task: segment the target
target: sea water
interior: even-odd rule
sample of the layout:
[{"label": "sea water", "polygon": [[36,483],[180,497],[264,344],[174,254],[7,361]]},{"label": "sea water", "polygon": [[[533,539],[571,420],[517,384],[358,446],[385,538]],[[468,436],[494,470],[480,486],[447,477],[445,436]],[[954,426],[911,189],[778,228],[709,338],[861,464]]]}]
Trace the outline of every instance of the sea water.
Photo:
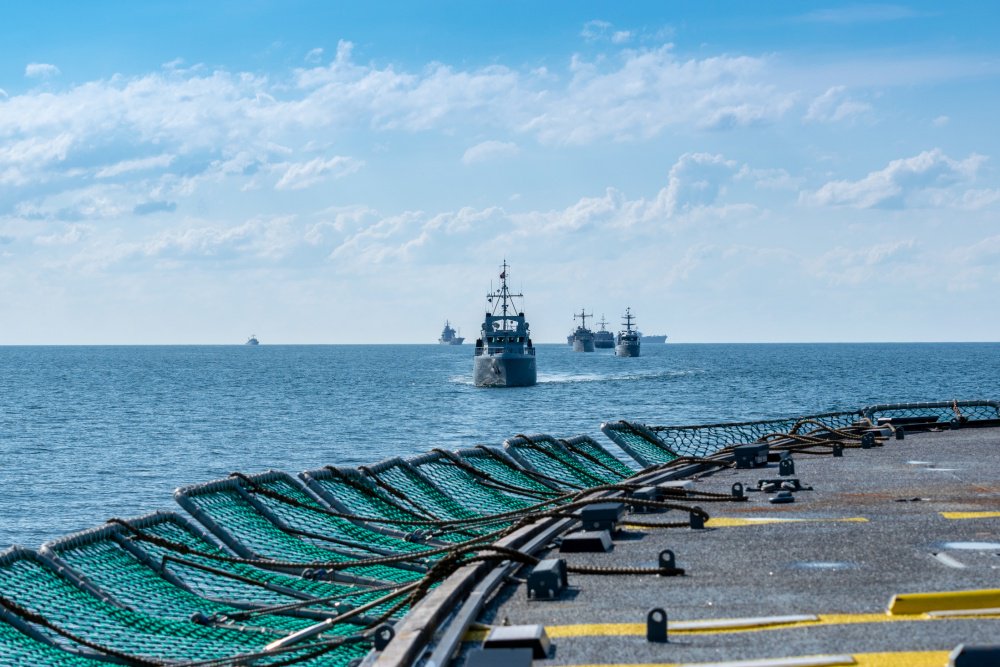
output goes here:
[{"label": "sea water", "polygon": [[1000,343],[971,344],[897,344],[645,345],[639,358],[616,358],[611,350],[575,354],[568,345],[537,345],[538,385],[530,388],[486,389],[472,386],[472,347],[427,345],[327,346],[0,347],[0,549],[15,543],[33,547],[58,536],[102,523],[111,516],[130,517],[158,509],[177,509],[170,498],[173,488],[226,476],[233,471],[254,472],[277,468],[294,473],[327,465],[356,465],[443,448],[499,443],[514,434],[588,435],[610,445],[598,429],[602,421],[624,419],[663,425],[737,421],[854,409],[877,402],[1000,398]]}]

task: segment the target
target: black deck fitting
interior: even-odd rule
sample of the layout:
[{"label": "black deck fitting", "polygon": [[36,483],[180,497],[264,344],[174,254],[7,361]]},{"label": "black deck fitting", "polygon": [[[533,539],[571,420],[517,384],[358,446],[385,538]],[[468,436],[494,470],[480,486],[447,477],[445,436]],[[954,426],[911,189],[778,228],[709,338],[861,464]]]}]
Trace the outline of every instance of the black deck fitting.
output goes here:
[{"label": "black deck fitting", "polygon": [[550,642],[543,625],[521,625],[519,626],[499,626],[492,628],[483,644],[483,649],[495,649],[526,648],[531,649],[534,659],[543,659],[548,657]]},{"label": "black deck fitting", "polygon": [[862,434],[861,443],[861,449],[869,449],[875,446],[875,434],[872,432],[866,432]]},{"label": "black deck fitting", "polygon": [[395,632],[392,626],[386,624],[377,628],[373,636],[373,643],[375,650],[380,651],[384,650],[395,636]]},{"label": "black deck fitting", "polygon": [[777,492],[775,495],[769,498],[769,502],[773,504],[782,504],[791,503],[795,501],[794,495],[789,491],[783,490]]},{"label": "black deck fitting", "polygon": [[465,662],[465,667],[531,667],[532,661],[532,648],[506,648],[484,649],[477,648],[471,650]]},{"label": "black deck fitting", "polygon": [[654,608],[647,614],[647,642],[663,643],[668,642],[668,624],[666,611],[661,608]]},{"label": "black deck fitting", "polygon": [[743,483],[737,482],[732,485],[731,489],[732,497],[736,498],[740,498],[744,497],[745,493]]},{"label": "black deck fitting", "polygon": [[895,426],[895,437],[897,440],[901,440],[905,439],[905,429],[901,426]]},{"label": "black deck fitting", "polygon": [[832,450],[832,457],[843,457],[843,452],[844,446],[840,443],[834,443]]},{"label": "black deck fitting", "polygon": [[606,502],[589,505],[581,509],[580,516],[584,530],[593,531],[613,531],[617,529],[617,524],[623,517],[625,510],[625,505],[620,502]]},{"label": "black deck fitting", "polygon": [[692,510],[690,513],[690,527],[693,529],[705,529],[705,519],[701,508],[696,506]]},{"label": "black deck fitting", "polygon": [[789,476],[795,474],[795,468],[793,459],[789,456],[779,461],[779,476]]},{"label": "black deck fitting", "polygon": [[612,547],[612,542],[609,531],[606,530],[602,531],[582,531],[570,534],[562,538],[560,546],[560,552],[569,553],[606,552],[610,551]]},{"label": "black deck fitting", "polygon": [[769,445],[765,444],[748,444],[735,446],[733,450],[736,468],[741,469],[767,466],[768,461]]},{"label": "black deck fitting", "polygon": [[568,581],[566,569],[566,563],[564,559],[553,558],[540,561],[528,575],[527,584],[527,598],[544,599],[555,599],[568,585]]},{"label": "black deck fitting", "polygon": [[1000,645],[978,646],[967,646],[963,644],[959,644],[949,655],[948,667],[995,667],[1000,664]]}]

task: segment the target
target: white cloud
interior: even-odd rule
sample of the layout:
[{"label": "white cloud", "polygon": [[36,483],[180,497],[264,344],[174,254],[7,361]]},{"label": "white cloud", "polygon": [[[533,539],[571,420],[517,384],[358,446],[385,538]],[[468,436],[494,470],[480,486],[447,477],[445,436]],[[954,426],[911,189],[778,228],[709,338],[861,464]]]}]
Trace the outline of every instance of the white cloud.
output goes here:
[{"label": "white cloud", "polygon": [[932,123],[935,127],[943,127],[949,124],[950,118],[946,115],[940,115],[933,120]]},{"label": "white cloud", "polygon": [[276,169],[284,172],[274,187],[278,190],[292,190],[303,189],[330,178],[337,179],[356,172],[363,167],[364,162],[349,157],[341,156],[336,156],[329,159],[317,158],[304,163],[295,163],[274,165]]},{"label": "white cloud", "polygon": [[807,271],[834,285],[860,285],[880,275],[888,279],[905,279],[899,267],[914,261],[917,244],[913,239],[903,239],[896,241],[855,248],[836,247],[817,257],[811,257],[805,267]]},{"label": "white cloud", "polygon": [[713,204],[725,187],[733,178],[739,167],[737,163],[722,156],[705,153],[685,153],[670,169],[667,187],[661,191],[658,198],[668,216],[697,207]]},{"label": "white cloud", "polygon": [[130,160],[125,160],[109,166],[99,169],[95,174],[95,178],[110,178],[126,173],[136,171],[143,171],[168,167],[173,161],[176,156],[164,154],[155,156]]},{"label": "white cloud", "polygon": [[594,41],[605,38],[613,26],[610,22],[602,20],[591,20],[584,24],[580,34],[586,41]]},{"label": "white cloud", "polygon": [[845,120],[871,111],[871,105],[857,101],[847,96],[845,86],[834,86],[813,100],[808,109],[804,118],[806,121],[825,122],[835,122]]},{"label": "white cloud", "polygon": [[304,60],[309,63],[314,64],[319,63],[322,59],[324,48],[313,48],[305,55]]},{"label": "white cloud", "polygon": [[61,72],[55,65],[42,63],[29,63],[25,69],[25,76],[31,78],[48,78],[59,75]]},{"label": "white cloud", "polygon": [[502,142],[494,140],[490,140],[479,143],[467,149],[464,153],[462,159],[463,164],[469,165],[501,158],[510,157],[518,154],[519,150],[516,144],[511,142]]},{"label": "white cloud", "polygon": [[[910,158],[894,160],[884,169],[870,173],[864,178],[857,181],[830,181],[812,194],[803,194],[803,201],[822,206],[850,206],[858,208],[901,208],[909,202],[936,205],[945,203],[941,196],[945,190],[959,184],[971,181],[985,160],[984,156],[973,154],[963,160],[956,160],[948,157],[939,149],[935,148]],[[946,201],[954,201],[949,195]],[[921,201],[911,202],[920,197]]]},{"label": "white cloud", "polygon": [[75,224],[71,224],[66,228],[64,232],[38,236],[34,238],[34,244],[44,246],[56,246],[75,245],[85,238],[92,232],[93,228],[87,225]]},{"label": "white cloud", "polygon": [[632,33],[630,31],[626,31],[616,31],[612,34],[611,39],[612,43],[617,44],[622,44],[626,43],[630,41],[632,37]]}]

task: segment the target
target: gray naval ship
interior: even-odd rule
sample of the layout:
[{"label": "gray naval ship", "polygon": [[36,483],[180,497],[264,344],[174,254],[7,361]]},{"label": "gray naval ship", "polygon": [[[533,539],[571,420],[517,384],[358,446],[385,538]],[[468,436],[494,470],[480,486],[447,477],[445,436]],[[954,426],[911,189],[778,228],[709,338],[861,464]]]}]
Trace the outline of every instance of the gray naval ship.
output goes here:
[{"label": "gray naval ship", "polygon": [[460,345],[464,342],[465,338],[461,336],[458,336],[456,330],[450,326],[450,322],[446,320],[441,336],[438,341],[441,345]]},{"label": "gray naval ship", "polygon": [[504,259],[498,289],[487,294],[488,305],[480,337],[476,342],[474,361],[474,385],[479,386],[502,387],[533,386],[537,381],[536,358],[524,312],[520,311],[515,307],[514,298],[523,298],[523,294],[513,294],[509,291],[507,281],[509,268]]},{"label": "gray naval ship", "polygon": [[615,347],[615,339],[614,334],[606,329],[607,323],[602,313],[602,320],[597,324],[600,324],[600,329],[594,332],[594,344],[596,349],[611,349]]},{"label": "gray naval ship", "polygon": [[638,357],[640,354],[640,336],[637,329],[634,328],[633,323],[634,316],[631,313],[630,308],[626,307],[626,313],[623,317],[623,325],[626,327],[617,334],[615,350],[616,356],[623,357]]},{"label": "gray naval ship", "polygon": [[594,334],[590,329],[586,328],[586,318],[592,317],[592,314],[586,314],[585,309],[581,309],[581,313],[573,315],[574,319],[581,318],[581,324],[573,332],[571,342],[574,352],[595,352],[595,338]]}]

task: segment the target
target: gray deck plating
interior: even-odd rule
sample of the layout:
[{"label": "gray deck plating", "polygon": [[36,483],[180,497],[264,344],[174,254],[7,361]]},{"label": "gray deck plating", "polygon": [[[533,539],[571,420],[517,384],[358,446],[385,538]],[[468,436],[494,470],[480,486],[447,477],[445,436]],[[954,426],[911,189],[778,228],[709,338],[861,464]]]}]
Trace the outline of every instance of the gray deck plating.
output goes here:
[{"label": "gray deck plating", "polygon": [[[794,504],[772,505],[765,493],[750,493],[750,502],[704,504],[714,519],[751,520],[752,525],[720,525],[700,531],[685,529],[632,529],[618,536],[609,554],[558,554],[553,550],[540,557],[567,557],[571,564],[614,566],[653,566],[661,549],[673,549],[686,577],[570,575],[570,590],[557,601],[526,600],[524,584],[505,586],[478,620],[491,624],[543,624],[549,627],[556,647],[547,665],[707,662],[850,653],[950,650],[958,644],[994,644],[1000,636],[1000,617],[930,620],[923,616],[890,622],[885,612],[892,594],[1000,588],[1000,518],[948,519],[942,513],[1000,510],[1000,429],[967,429],[909,435],[904,441],[889,440],[883,448],[846,450],[843,458],[796,455],[796,477],[814,490],[796,492]],[[671,621],[791,615],[872,614],[868,621],[760,631],[673,635],[667,644],[646,643],[645,633],[616,636],[577,627],[581,636],[559,636],[582,624],[644,623],[649,609],[664,607]],[[777,477],[777,464],[764,469],[726,470],[698,477],[696,489],[724,493],[737,481],[752,489],[758,479]],[[636,515],[641,520],[675,521],[682,517],[675,513]]]}]

